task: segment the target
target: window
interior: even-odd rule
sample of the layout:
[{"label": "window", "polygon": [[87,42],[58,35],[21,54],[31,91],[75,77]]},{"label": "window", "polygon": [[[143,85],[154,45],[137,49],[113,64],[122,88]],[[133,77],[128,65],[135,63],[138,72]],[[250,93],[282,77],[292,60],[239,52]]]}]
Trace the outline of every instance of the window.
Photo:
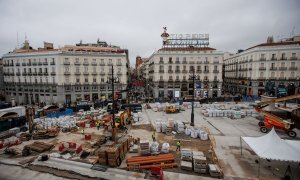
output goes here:
[{"label": "window", "polygon": [[163,76],[160,76],[160,80],[163,80]]},{"label": "window", "polygon": [[295,77],[295,72],[291,72],[291,77],[290,75],[291,78]]},{"label": "window", "polygon": [[48,69],[46,68],[44,68],[44,72],[47,73],[48,73]]},{"label": "window", "polygon": [[121,59],[118,59],[117,61],[118,65],[119,65],[123,64],[121,63]]},{"label": "window", "polygon": [[172,70],[172,66],[169,66],[169,70]]},{"label": "window", "polygon": [[93,78],[93,82],[96,83],[96,78]]},{"label": "window", "polygon": [[88,82],[88,78],[85,78],[85,82],[87,83]]},{"label": "window", "polygon": [[104,78],[101,78],[101,82],[103,83],[104,82]]},{"label": "window", "polygon": [[176,80],[179,80],[179,76],[176,76]]},{"label": "window", "polygon": [[55,72],[55,67],[52,67],[52,72]]},{"label": "window", "polygon": [[183,66],[183,70],[186,70],[186,66]]},{"label": "window", "polygon": [[80,72],[80,68],[78,67],[76,67],[76,72],[79,73]]},{"label": "window", "polygon": [[271,69],[274,69],[275,67],[275,63],[271,63]]},{"label": "window", "polygon": [[172,61],[172,57],[169,57],[169,63],[174,63]]},{"label": "window", "polygon": [[284,72],[280,72],[280,77],[283,78],[284,76]]},{"label": "window", "polygon": [[281,58],[282,60],[286,60],[286,54],[284,53],[282,53],[282,57]]},{"label": "window", "polygon": [[215,65],[214,68],[214,70],[217,70],[218,68],[219,67]]},{"label": "window", "polygon": [[272,54],[272,58],[270,59],[274,60],[276,58],[276,54]]},{"label": "window", "polygon": [[186,80],[186,76],[183,76],[183,80]]},{"label": "window", "polygon": [[88,67],[87,66],[84,68],[86,73],[87,71],[88,73]]},{"label": "window", "polygon": [[172,76],[169,76],[169,80],[172,80],[173,79]]},{"label": "window", "polygon": [[283,61],[281,64],[281,67],[284,67],[285,65],[285,63]]},{"label": "window", "polygon": [[42,68],[39,68],[39,73],[42,73]]},{"label": "window", "polygon": [[68,83],[70,82],[70,78],[69,77],[65,77],[65,82]]},{"label": "window", "polygon": [[69,67],[65,67],[65,72],[69,72]]},{"label": "window", "polygon": [[80,79],[78,78],[76,78],[76,83],[80,83]]},{"label": "window", "polygon": [[55,83],[55,77],[52,77],[52,82]]},{"label": "window", "polygon": [[159,70],[162,71],[164,70],[164,66],[162,65],[160,65]]},{"label": "window", "polygon": [[93,67],[93,71],[95,74],[96,70],[96,67]]},{"label": "window", "polygon": [[274,78],[275,76],[275,72],[271,72],[271,77]]},{"label": "window", "polygon": [[291,67],[295,67],[295,62],[291,62]]},{"label": "window", "polygon": [[180,69],[180,67],[178,66],[176,66],[176,70],[179,71]]},{"label": "window", "polygon": [[101,59],[100,62],[102,64],[104,64],[104,59]]}]

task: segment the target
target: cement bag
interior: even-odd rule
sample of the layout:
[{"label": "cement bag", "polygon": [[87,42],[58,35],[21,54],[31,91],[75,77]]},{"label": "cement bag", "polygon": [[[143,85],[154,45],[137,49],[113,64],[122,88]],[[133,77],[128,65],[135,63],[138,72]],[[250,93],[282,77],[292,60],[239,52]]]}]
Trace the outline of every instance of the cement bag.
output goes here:
[{"label": "cement bag", "polygon": [[161,122],[157,122],[155,123],[156,125],[155,124],[156,132],[161,132]]},{"label": "cement bag", "polygon": [[208,140],[208,134],[207,133],[203,131],[203,132],[200,133],[200,139],[203,140]]},{"label": "cement bag", "polygon": [[152,141],[150,148],[150,152],[153,153],[158,152],[159,143],[155,141],[153,143]]},{"label": "cement bag", "polygon": [[165,122],[161,122],[161,132],[165,133],[167,129],[167,123]]},{"label": "cement bag", "polygon": [[173,127],[172,128],[174,127],[174,120],[173,119],[169,119],[168,122],[169,127]]},{"label": "cement bag", "polygon": [[197,138],[198,136],[198,135],[197,131],[191,131],[191,137],[193,138]]},{"label": "cement bag", "polygon": [[169,143],[163,143],[161,151],[161,153],[169,153],[170,146]]},{"label": "cement bag", "polygon": [[190,136],[191,132],[191,129],[190,128],[186,128],[185,130],[185,134],[188,136]]}]

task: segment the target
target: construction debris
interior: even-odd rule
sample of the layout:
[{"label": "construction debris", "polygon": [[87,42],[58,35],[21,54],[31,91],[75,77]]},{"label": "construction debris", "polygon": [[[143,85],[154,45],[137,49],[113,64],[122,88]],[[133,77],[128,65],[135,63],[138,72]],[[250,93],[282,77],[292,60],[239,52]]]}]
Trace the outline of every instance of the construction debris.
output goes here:
[{"label": "construction debris", "polygon": [[49,150],[53,148],[55,146],[52,144],[46,143],[38,141],[35,141],[35,142],[29,145],[24,146],[24,150],[25,148],[29,148],[32,152],[33,151],[41,153]]},{"label": "construction debris", "polygon": [[150,144],[148,140],[141,140],[140,143],[140,149],[141,151],[140,150],[141,155],[150,155]]}]

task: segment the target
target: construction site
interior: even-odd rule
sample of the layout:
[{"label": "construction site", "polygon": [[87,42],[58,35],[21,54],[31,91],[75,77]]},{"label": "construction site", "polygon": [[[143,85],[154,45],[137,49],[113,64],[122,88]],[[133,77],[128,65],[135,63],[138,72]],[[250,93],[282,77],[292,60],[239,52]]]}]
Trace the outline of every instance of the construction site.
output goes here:
[{"label": "construction site", "polygon": [[[43,178],[54,179],[117,179],[121,178],[130,179],[182,179],[186,178],[197,179],[280,179],[288,176],[296,179],[300,177],[299,165],[300,155],[299,107],[297,103],[290,103],[289,100],[298,100],[300,95],[295,95],[280,98],[262,97],[260,102],[223,102],[204,104],[198,102],[168,103],[148,103],[124,107],[125,109],[115,108],[115,104],[110,104],[106,107],[84,111],[74,112],[69,109],[59,113],[56,106],[47,106],[37,112],[31,107],[24,109],[22,113],[26,115],[28,130],[23,126],[13,128],[1,133],[0,149],[0,179],[39,179]],[[1,123],[3,128],[5,120],[18,116],[16,112],[1,112]],[[191,113],[194,114],[194,121],[191,125]]]}]

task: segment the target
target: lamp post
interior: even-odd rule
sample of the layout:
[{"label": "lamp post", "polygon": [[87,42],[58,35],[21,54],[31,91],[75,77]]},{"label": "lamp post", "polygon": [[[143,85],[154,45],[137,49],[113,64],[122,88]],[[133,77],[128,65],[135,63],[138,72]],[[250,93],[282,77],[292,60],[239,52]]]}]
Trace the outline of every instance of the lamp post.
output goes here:
[{"label": "lamp post", "polygon": [[193,66],[192,68],[192,75],[189,76],[189,80],[192,80],[193,86],[192,102],[192,108],[191,117],[191,121],[190,125],[193,126],[194,126],[194,107],[195,91],[195,80],[199,80],[199,76],[197,75],[195,75],[195,71]]},{"label": "lamp post", "polygon": [[112,112],[113,116],[112,118],[113,122],[112,129],[112,139],[115,140],[116,129],[114,128],[116,127],[115,124],[115,101],[114,92],[115,94],[114,89],[114,85],[115,83],[119,83],[119,79],[118,77],[114,77],[114,69],[112,64],[111,68],[112,66],[112,70],[111,77],[108,77],[107,82],[108,84],[111,83],[112,89]]}]

